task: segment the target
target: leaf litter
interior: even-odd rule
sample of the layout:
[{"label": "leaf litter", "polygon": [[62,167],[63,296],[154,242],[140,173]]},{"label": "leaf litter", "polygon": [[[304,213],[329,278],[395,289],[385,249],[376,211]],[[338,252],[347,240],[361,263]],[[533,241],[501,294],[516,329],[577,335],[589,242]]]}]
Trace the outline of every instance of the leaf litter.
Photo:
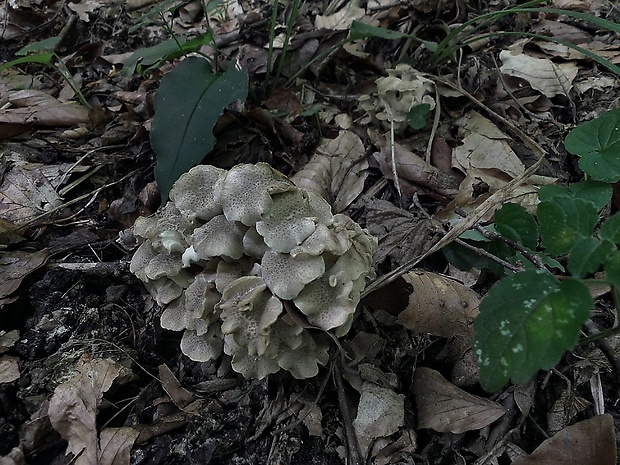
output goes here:
[{"label": "leaf litter", "polygon": [[[377,464],[410,463],[421,458],[430,463],[574,463],[616,463],[616,425],[608,412],[613,406],[611,367],[603,364],[587,374],[571,357],[587,359],[591,354],[579,348],[546,378],[538,377],[526,386],[510,386],[492,401],[480,389],[470,338],[478,300],[489,288],[483,274],[471,270],[473,290],[451,277],[442,255],[427,253],[456,238],[459,225],[490,220],[493,210],[509,199],[531,210],[539,187],[576,176],[559,142],[571,126],[611,107],[618,80],[594,68],[583,54],[547,41],[482,42],[465,50],[461,70],[445,63],[441,76],[459,84],[450,90],[432,75],[399,63],[395,49],[416,26],[420,37],[436,37],[436,1],[405,5],[388,1],[328,6],[313,3],[303,10],[287,45],[286,16],[280,11],[271,61],[264,26],[273,6],[225,2],[205,18],[197,0],[172,9],[129,2],[125,11],[113,3],[72,4],[61,14],[59,1],[33,5],[16,2],[1,12],[1,38],[11,42],[1,58],[8,62],[23,45],[45,39],[38,27],[51,20],[75,28],[57,49],[94,111],[65,100],[73,95],[57,73],[30,65],[4,75],[0,92],[0,137],[19,138],[20,146],[2,146],[1,214],[0,371],[0,413],[1,463],[48,463],[72,456],[76,463],[363,463],[356,456]],[[222,62],[238,60],[248,72],[251,87],[282,62],[283,78],[263,102],[254,94],[244,106],[229,107],[217,123],[211,161],[226,168],[240,162],[268,161],[331,203],[333,210],[359,218],[381,241],[375,264],[380,277],[415,262],[418,267],[367,296],[352,332],[340,340],[343,352],[315,378],[302,384],[281,377],[255,382],[232,377],[228,361],[198,364],[179,357],[179,341],[159,327],[159,312],[125,268],[133,244],[126,229],[139,214],[151,214],[158,208],[147,132],[152,129],[153,101],[160,79],[179,63],[166,64],[160,44],[169,38],[155,19],[161,12],[177,35],[189,36],[210,27]],[[545,33],[618,61],[618,44],[602,34],[561,18],[527,17],[505,26]],[[363,25],[390,29],[393,41],[364,37],[335,51],[329,48],[345,38],[349,28],[365,29]],[[555,6],[607,15],[607,4],[556,1]],[[462,14],[452,2],[443,2],[439,15],[448,25]],[[121,40],[110,33],[105,21],[126,32],[133,21],[141,26]],[[408,41],[417,63],[424,63],[429,48]],[[527,173],[540,153],[548,154],[534,177]],[[430,108],[421,122],[410,113],[423,103]],[[81,180],[77,165],[102,167]],[[91,48],[72,46],[88,31]],[[216,48],[206,42],[199,52],[215,57]],[[505,121],[532,137],[538,149]],[[296,74],[307,63],[312,63],[307,74]],[[150,67],[150,75],[131,74]],[[598,319],[609,318],[603,306]],[[27,162],[13,163],[17,153]],[[126,75],[116,71],[126,62]],[[463,90],[486,108],[468,99]]]}]

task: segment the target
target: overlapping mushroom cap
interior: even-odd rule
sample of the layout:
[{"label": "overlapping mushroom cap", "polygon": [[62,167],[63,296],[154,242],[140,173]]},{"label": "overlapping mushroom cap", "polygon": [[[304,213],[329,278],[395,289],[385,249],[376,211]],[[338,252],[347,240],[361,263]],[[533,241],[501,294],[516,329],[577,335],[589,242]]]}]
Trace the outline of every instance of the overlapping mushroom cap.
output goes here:
[{"label": "overlapping mushroom cap", "polygon": [[139,219],[134,226],[134,234],[144,241],[132,259],[130,270],[144,283],[159,305],[165,307],[160,321],[164,328],[184,332],[181,344],[182,351],[193,360],[204,361],[215,359],[223,352],[231,356],[233,369],[248,378],[262,378],[281,369],[289,370],[296,378],[308,378],[318,374],[318,365],[327,363],[329,338],[324,332],[332,330],[338,336],[345,334],[351,325],[377,244],[377,240],[345,215],[332,215],[329,204],[316,195],[299,189],[283,175],[264,163],[255,165],[241,164],[228,171],[206,165],[197,166],[179,178],[170,192],[170,201],[154,216]]}]

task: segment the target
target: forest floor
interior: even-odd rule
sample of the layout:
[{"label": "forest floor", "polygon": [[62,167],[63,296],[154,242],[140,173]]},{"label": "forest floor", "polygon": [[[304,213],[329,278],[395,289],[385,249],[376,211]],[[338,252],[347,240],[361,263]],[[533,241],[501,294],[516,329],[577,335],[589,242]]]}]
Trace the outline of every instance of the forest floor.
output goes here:
[{"label": "forest floor", "polygon": [[[518,187],[513,200],[532,210],[540,185],[573,182],[584,178],[575,158],[566,152],[562,140],[576,126],[618,106],[619,77],[585,56],[557,43],[514,35],[482,36],[489,32],[528,32],[583,45],[620,64],[620,37],[589,22],[551,13],[516,13],[498,16],[478,30],[466,29],[449,55],[436,62],[430,46],[470,19],[516,5],[513,0],[469,2],[450,0],[279,3],[272,25],[274,3],[257,0],[139,2],[134,0],[30,1],[8,0],[0,8],[0,65],[23,56],[24,61],[0,72],[0,465],[49,464],[215,465],[458,464],[615,464],[620,422],[618,373],[612,365],[614,354],[603,354],[596,344],[582,345],[567,353],[553,370],[539,373],[527,384],[510,384],[492,395],[481,388],[471,346],[471,327],[479,301],[498,278],[487,270],[459,270],[444,251],[427,254],[448,229],[536,162],[528,137],[546,154],[535,175]],[[346,213],[380,239],[375,264],[378,277],[414,262],[417,266],[363,300],[350,332],[339,339],[348,362],[334,356],[314,379],[299,380],[284,371],[249,381],[233,371],[227,357],[200,364],[180,353],[181,334],[160,327],[161,309],[128,267],[135,249],[130,230],[137,218],[155,213],[161,205],[149,135],[159,83],[185,57],[154,47],[169,39],[202,37],[211,31],[199,50],[221,69],[235,65],[249,73],[248,100],[229,105],[214,130],[218,142],[203,162],[227,169],[240,163],[267,162],[290,177],[306,168],[305,176],[323,185],[336,211]],[[609,1],[556,0],[552,6],[619,21],[620,8]],[[613,301],[604,289],[597,294],[592,319],[598,330],[614,326]],[[362,23],[404,34],[344,41]],[[318,153],[341,160],[329,179],[308,162]],[[408,120],[413,103],[429,105],[415,120]],[[619,210],[620,196],[615,196],[606,214]],[[490,223],[492,211],[480,223]]]}]

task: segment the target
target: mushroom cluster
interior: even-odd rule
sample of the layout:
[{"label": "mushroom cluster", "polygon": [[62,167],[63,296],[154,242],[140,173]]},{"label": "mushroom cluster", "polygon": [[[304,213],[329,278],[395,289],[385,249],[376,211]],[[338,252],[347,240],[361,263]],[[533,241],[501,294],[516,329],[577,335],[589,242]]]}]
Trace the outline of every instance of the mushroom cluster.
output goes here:
[{"label": "mushroom cluster", "polygon": [[281,369],[289,370],[296,378],[308,378],[318,374],[318,365],[327,363],[329,343],[326,330],[340,337],[349,330],[377,244],[377,240],[344,214],[332,215],[330,205],[318,195],[297,188],[290,180],[266,163],[237,165],[228,171],[207,165],[197,166],[180,177],[170,192],[170,201],[154,216],[138,218],[134,226],[134,235],[143,241],[132,259],[130,269],[144,284],[158,304],[164,308],[161,318],[161,327],[182,332],[181,350],[190,358],[197,361],[213,360],[224,353],[232,356],[232,368],[247,378],[262,378]]},{"label": "mushroom cluster", "polygon": [[432,81],[424,77],[415,69],[409,65],[401,63],[392,69],[387,69],[388,76],[379,78],[375,81],[377,86],[377,92],[369,95],[361,95],[359,99],[360,105],[370,116],[371,121],[380,122],[385,129],[389,129],[393,123],[395,131],[401,133],[408,127],[408,114],[415,107],[422,104],[428,104],[431,110],[435,108],[435,99],[430,95],[434,89]]}]

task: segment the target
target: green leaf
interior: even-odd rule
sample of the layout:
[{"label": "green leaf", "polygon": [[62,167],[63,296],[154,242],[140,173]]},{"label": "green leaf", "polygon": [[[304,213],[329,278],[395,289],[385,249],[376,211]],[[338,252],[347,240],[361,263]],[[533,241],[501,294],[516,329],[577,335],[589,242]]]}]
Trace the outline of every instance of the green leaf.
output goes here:
[{"label": "green leaf", "polygon": [[54,53],[41,53],[39,54],[31,55],[13,60],[4,64],[0,66],[0,72],[13,66],[26,63],[36,63],[48,65],[51,65],[53,59],[55,55]]},{"label": "green leaf", "polygon": [[620,288],[620,251],[615,249],[609,256],[605,264],[605,272],[607,280],[613,284],[616,288]]},{"label": "green leaf", "polygon": [[173,70],[164,76],[155,98],[155,115],[152,122],[150,140],[157,159],[155,175],[162,197],[162,203],[167,200],[169,190],[180,175],[201,162],[212,149],[216,142],[212,130],[226,106],[237,100],[245,100],[248,92],[248,72],[236,70],[232,65],[223,75],[213,74],[207,61],[196,57],[190,57],[183,61]]},{"label": "green leaf", "polygon": [[568,151],[580,157],[579,164],[582,170],[596,180],[613,183],[620,180],[620,108],[605,113],[591,121],[579,125],[566,136],[565,146]]},{"label": "green leaf", "polygon": [[577,343],[581,326],[588,318],[593,301],[585,284],[571,278],[560,283],[552,275],[535,271],[525,271],[503,279],[490,290],[481,302],[479,315],[474,322],[475,337],[474,348],[479,361],[481,385],[488,391],[497,391],[511,379],[516,383],[525,383],[540,369],[549,369],[556,365],[564,353]]},{"label": "green leaf", "polygon": [[599,232],[599,236],[601,239],[608,240],[614,243],[620,243],[620,213],[618,212],[608,218],[602,225]]},{"label": "green leaf", "polygon": [[610,202],[612,195],[612,187],[609,183],[590,180],[586,180],[580,182],[571,184],[569,187],[571,194],[575,197],[593,202],[599,211],[605,207]]},{"label": "green leaf", "polygon": [[560,196],[584,199],[593,202],[599,211],[607,205],[611,199],[612,193],[612,186],[608,183],[591,180],[586,180],[567,186],[562,186],[554,184],[544,186],[540,188],[538,195],[540,201],[550,200],[555,197]]},{"label": "green leaf", "polygon": [[568,253],[578,239],[591,236],[598,219],[598,212],[593,203],[582,199],[558,196],[539,204],[537,213],[540,227],[540,234],[543,240],[543,245],[549,254],[558,255]]},{"label": "green leaf", "polygon": [[189,40],[185,37],[179,36],[165,41],[152,47],[142,48],[137,50],[129,57],[124,65],[123,71],[123,75],[131,77],[138,67],[142,73],[157,66],[164,62],[186,55],[204,45],[208,44],[213,40],[210,32]]},{"label": "green leaf", "polygon": [[28,45],[24,47],[15,53],[16,56],[24,56],[29,54],[33,52],[46,52],[53,53],[55,50],[55,48],[59,43],[61,39],[58,35],[44,40],[35,42]]},{"label": "green leaf", "polygon": [[415,106],[410,110],[407,116],[408,125],[412,128],[416,130],[423,129],[427,122],[426,118],[431,108],[429,104],[424,103]]},{"label": "green leaf", "polygon": [[396,39],[409,38],[410,36],[401,32],[370,25],[359,21],[353,21],[350,29],[349,36],[349,40],[355,40],[374,37],[391,40]]},{"label": "green leaf", "polygon": [[513,203],[506,203],[500,209],[495,212],[495,226],[499,234],[530,249],[535,249],[538,244],[538,226],[533,216],[527,212],[523,206]]},{"label": "green leaf", "polygon": [[585,237],[577,241],[571,250],[568,260],[568,271],[576,278],[584,278],[587,274],[595,272],[605,261],[609,255],[614,249],[613,243],[608,241],[600,241],[592,237]]}]

